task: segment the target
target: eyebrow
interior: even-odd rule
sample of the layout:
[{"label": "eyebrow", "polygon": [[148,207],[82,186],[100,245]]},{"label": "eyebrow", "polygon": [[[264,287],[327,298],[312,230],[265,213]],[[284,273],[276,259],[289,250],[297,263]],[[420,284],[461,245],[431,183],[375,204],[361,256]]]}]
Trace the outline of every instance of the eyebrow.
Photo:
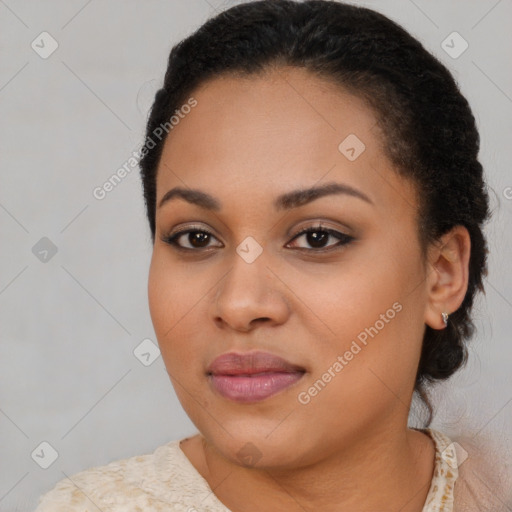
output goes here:
[{"label": "eyebrow", "polygon": [[[275,210],[287,210],[299,207],[325,196],[329,195],[342,194],[358,198],[372,205],[373,203],[370,198],[361,191],[346,184],[334,182],[330,182],[320,186],[290,191],[278,196],[273,202]],[[166,192],[159,203],[158,208],[160,208],[166,203],[174,199],[181,199],[207,210],[220,211],[222,207],[221,202],[212,196],[200,190],[180,187],[175,187]]]}]

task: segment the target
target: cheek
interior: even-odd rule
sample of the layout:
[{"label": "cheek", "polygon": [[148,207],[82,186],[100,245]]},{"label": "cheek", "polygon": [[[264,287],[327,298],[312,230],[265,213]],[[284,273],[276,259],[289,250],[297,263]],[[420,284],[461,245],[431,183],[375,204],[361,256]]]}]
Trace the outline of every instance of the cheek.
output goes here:
[{"label": "cheek", "polygon": [[167,366],[173,361],[188,362],[187,358],[192,359],[194,353],[193,340],[198,338],[191,335],[191,324],[197,307],[201,307],[200,301],[205,292],[206,286],[197,291],[196,281],[179,265],[171,265],[156,247],[151,262],[148,280],[148,299],[151,318],[163,358]]},{"label": "cheek", "polygon": [[[328,337],[331,344],[338,340],[345,340],[353,338],[378,322],[379,332],[389,331],[388,325],[401,323],[396,310],[404,305],[407,295],[412,289],[412,285],[417,279],[416,270],[413,270],[414,264],[405,257],[398,259],[396,254],[387,251],[380,245],[379,251],[366,247],[359,251],[355,251],[346,259],[330,266],[321,273],[296,272],[288,281],[293,283],[293,291],[308,307],[311,321],[322,326],[322,330]],[[380,319],[380,315],[385,315],[385,319]],[[392,307],[399,301],[399,306]]]},{"label": "cheek", "polygon": [[203,353],[200,344],[204,342],[204,336],[194,334],[194,329],[198,329],[198,322],[194,320],[201,305],[200,299],[205,289],[199,290],[194,289],[195,280],[178,265],[170,265],[166,258],[155,249],[151,262],[148,280],[148,294],[150,313],[161,353],[166,369],[178,399],[187,414],[196,425],[196,415],[200,416],[201,406],[197,411],[198,403],[207,408],[208,404],[200,390],[204,378],[204,368]]},{"label": "cheek", "polygon": [[[358,414],[370,404],[383,404],[388,400],[396,402],[398,396],[405,403],[413,385],[420,352],[424,326],[422,322],[422,287],[417,284],[421,282],[422,269],[420,255],[415,246],[403,249],[397,244],[380,239],[375,242],[375,251],[368,246],[357,257],[331,272],[328,279],[302,279],[300,295],[307,297],[307,305],[317,318],[321,319],[327,342],[318,346],[317,362],[312,380],[320,379],[319,386],[323,397],[317,402],[334,407],[344,404]],[[329,370],[337,376],[331,379]],[[330,382],[323,388],[324,381]]]},{"label": "cheek", "polygon": [[326,429],[347,435],[359,428],[363,428],[398,412],[406,416],[409,396],[412,391],[419,355],[420,345],[411,329],[411,316],[406,306],[399,302],[390,303],[386,298],[382,303],[377,301],[360,311],[357,316],[343,316],[339,309],[333,311],[330,320],[331,328],[335,333],[317,354],[317,364],[307,383],[298,390],[299,411],[312,420],[319,418],[331,427]]},{"label": "cheek", "polygon": [[155,248],[152,257],[148,279],[148,300],[150,312],[154,328],[159,342],[163,343],[165,333],[171,329],[175,321],[177,311],[175,307],[178,290],[179,276],[174,272],[164,266]]}]

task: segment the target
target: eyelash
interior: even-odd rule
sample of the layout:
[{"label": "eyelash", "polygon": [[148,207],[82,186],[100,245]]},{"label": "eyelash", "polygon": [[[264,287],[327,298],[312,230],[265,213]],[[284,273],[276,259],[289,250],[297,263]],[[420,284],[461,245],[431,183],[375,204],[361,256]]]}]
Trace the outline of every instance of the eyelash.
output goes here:
[{"label": "eyelash", "polygon": [[[354,237],[338,231],[325,227],[321,225],[311,226],[302,230],[294,236],[291,241],[295,240],[301,236],[310,233],[325,233],[339,239],[339,242],[326,248],[316,248],[310,249],[302,247],[298,248],[300,250],[305,250],[309,252],[313,252],[320,253],[340,249],[354,240]],[[176,241],[182,236],[191,233],[205,233],[215,238],[215,235],[210,231],[202,227],[201,228],[192,226],[192,227],[177,232],[171,235],[162,237],[161,240],[178,250],[186,252],[198,252],[210,249],[209,247],[199,248],[188,248],[180,246]]]}]

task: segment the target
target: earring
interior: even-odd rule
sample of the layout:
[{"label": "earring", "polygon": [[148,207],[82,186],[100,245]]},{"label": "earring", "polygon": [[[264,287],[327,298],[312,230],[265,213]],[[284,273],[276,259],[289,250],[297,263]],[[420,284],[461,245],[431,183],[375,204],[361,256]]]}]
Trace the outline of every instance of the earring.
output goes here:
[{"label": "earring", "polygon": [[449,317],[448,313],[444,312],[441,313],[442,317],[442,318],[444,322],[445,326],[447,326],[448,322],[448,317]]}]

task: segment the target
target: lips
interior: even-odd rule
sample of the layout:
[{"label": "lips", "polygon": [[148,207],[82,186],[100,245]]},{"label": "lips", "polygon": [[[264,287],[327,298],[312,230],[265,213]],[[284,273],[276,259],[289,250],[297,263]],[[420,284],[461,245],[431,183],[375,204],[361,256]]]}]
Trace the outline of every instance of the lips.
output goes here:
[{"label": "lips", "polygon": [[207,374],[210,384],[215,391],[223,397],[236,402],[248,403],[261,401],[280,392],[298,382],[305,373],[305,369],[267,352],[252,352],[244,354],[229,353],[218,356],[207,369]]},{"label": "lips", "polygon": [[266,352],[256,351],[258,352],[252,352],[240,354],[232,352],[223,354],[215,359],[207,369],[207,374],[220,375],[228,375],[233,376],[248,375],[248,376],[260,373],[286,373],[305,372],[304,368],[293,364],[273,354]]}]

